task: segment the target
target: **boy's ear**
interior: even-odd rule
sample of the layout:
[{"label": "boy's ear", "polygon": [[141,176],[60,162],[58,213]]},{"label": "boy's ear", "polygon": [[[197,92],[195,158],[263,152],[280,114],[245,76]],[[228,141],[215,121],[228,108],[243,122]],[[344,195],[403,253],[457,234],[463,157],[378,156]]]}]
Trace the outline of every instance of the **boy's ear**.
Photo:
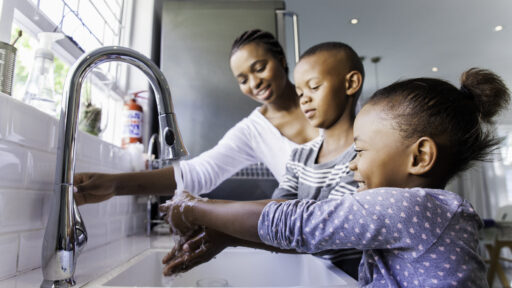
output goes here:
[{"label": "boy's ear", "polygon": [[412,144],[411,149],[411,156],[409,168],[409,173],[416,175],[421,175],[426,173],[431,170],[435,163],[437,159],[438,151],[436,144],[431,137],[422,137]]},{"label": "boy's ear", "polygon": [[357,93],[361,88],[363,80],[363,78],[360,72],[358,71],[350,71],[346,76],[346,94],[349,95],[353,95]]}]

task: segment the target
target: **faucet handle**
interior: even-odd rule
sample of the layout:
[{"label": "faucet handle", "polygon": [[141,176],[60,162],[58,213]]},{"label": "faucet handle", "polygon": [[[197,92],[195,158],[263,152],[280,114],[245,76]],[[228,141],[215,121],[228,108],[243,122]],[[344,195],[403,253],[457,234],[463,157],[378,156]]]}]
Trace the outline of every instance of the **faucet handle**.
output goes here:
[{"label": "faucet handle", "polygon": [[179,131],[175,114],[173,112],[168,114],[159,115],[160,133],[161,153],[160,157],[162,161],[167,162],[180,159],[184,156],[189,155],[183,143],[180,131]]},{"label": "faucet handle", "polygon": [[75,238],[76,254],[80,254],[85,247],[86,244],[88,239],[87,232],[83,221],[82,218],[75,201],[73,201],[74,205],[73,206],[75,222],[75,234],[76,240]]}]

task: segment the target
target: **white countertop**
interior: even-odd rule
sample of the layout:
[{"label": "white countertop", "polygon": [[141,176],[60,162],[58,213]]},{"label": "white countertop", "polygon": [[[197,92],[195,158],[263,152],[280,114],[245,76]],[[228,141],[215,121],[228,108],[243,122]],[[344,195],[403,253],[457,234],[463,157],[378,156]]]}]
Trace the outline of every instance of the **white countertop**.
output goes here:
[{"label": "white countertop", "polygon": [[[94,279],[134,257],[144,251],[150,248],[170,248],[173,243],[169,235],[165,236],[134,236],[123,238],[100,247],[85,251],[79,256],[75,275],[75,279],[78,284],[74,287],[79,287]],[[0,281],[0,288],[30,288],[39,287],[43,279],[41,268],[23,273],[11,278]]]}]

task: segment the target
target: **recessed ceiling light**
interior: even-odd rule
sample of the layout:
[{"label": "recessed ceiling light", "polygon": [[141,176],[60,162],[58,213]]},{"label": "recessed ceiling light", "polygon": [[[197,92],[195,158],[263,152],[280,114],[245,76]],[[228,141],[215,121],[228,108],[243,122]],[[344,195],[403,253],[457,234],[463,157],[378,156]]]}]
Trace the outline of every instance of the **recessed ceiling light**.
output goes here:
[{"label": "recessed ceiling light", "polygon": [[434,72],[438,72],[438,67],[432,67],[432,71]]},{"label": "recessed ceiling light", "polygon": [[357,24],[358,23],[358,19],[356,18],[354,18],[350,20],[350,23],[353,24]]},{"label": "recessed ceiling light", "polygon": [[503,26],[499,25],[494,27],[494,31],[498,32],[499,31],[503,30]]}]

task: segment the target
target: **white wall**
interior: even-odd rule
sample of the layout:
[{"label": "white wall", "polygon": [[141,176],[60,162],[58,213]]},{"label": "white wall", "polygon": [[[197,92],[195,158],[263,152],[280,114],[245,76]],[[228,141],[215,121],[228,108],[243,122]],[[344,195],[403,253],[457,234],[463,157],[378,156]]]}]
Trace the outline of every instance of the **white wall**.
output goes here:
[{"label": "white wall", "polygon": [[[6,95],[0,93],[0,268],[0,280],[40,266],[42,241],[49,210],[49,200],[53,190],[56,161],[56,152],[58,132],[58,120],[36,109]],[[91,249],[128,235],[144,231],[145,205],[136,204],[136,199],[132,196],[115,197],[99,204],[81,206],[80,210],[85,223],[89,239],[86,249]],[[110,173],[130,171],[131,167],[127,153],[122,149],[83,132],[77,134],[77,159],[76,172],[91,171]]]}]

